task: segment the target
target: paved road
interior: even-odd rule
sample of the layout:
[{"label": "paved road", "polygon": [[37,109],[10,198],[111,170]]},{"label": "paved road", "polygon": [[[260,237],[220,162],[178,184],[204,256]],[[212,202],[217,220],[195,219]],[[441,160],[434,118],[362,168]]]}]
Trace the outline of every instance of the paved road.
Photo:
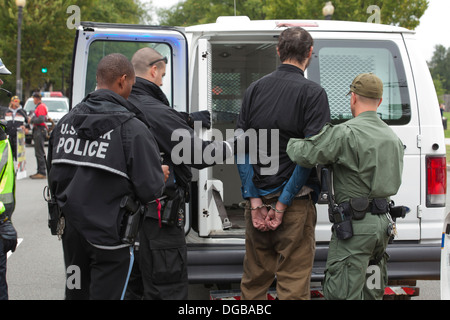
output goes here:
[{"label": "paved road", "polygon": [[[17,181],[16,190],[16,207],[13,217],[13,222],[22,241],[13,254],[8,259],[8,270],[7,274],[10,300],[41,300],[64,299],[65,274],[62,252],[61,243],[56,237],[51,235],[47,223],[47,207],[42,195],[44,186],[48,184],[46,180],[33,180],[28,177]],[[27,147],[26,153],[27,159],[26,167],[28,176],[35,173],[36,164],[33,148]]]},{"label": "paved road", "polygon": [[[42,195],[43,189],[46,184],[46,180],[34,180],[25,178],[17,181],[16,195],[17,203],[13,217],[13,221],[19,236],[22,240],[16,250],[8,259],[8,274],[9,295],[11,300],[60,300],[64,298],[65,276],[61,243],[56,237],[51,235],[47,225],[47,207]],[[440,292],[439,281],[419,281],[418,285],[421,289],[421,295],[415,299],[440,299]],[[192,285],[190,289],[189,299],[209,299],[209,289],[199,285]],[[26,167],[28,176],[35,173],[36,165],[32,146],[26,148],[27,163]],[[447,212],[450,211],[447,204]]]}]

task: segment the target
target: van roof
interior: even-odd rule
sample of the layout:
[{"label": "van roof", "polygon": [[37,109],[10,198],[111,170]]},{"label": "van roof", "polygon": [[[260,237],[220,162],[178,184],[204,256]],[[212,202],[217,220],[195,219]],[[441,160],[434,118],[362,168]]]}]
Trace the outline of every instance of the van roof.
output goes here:
[{"label": "van roof", "polygon": [[389,25],[370,23],[346,21],[328,20],[288,20],[284,19],[274,20],[251,20],[246,16],[219,16],[215,23],[191,26],[185,28],[186,32],[194,32],[241,31],[277,31],[285,29],[286,27],[299,26],[303,27],[309,31],[320,31],[358,32],[378,32],[401,33],[416,33],[405,28]]}]

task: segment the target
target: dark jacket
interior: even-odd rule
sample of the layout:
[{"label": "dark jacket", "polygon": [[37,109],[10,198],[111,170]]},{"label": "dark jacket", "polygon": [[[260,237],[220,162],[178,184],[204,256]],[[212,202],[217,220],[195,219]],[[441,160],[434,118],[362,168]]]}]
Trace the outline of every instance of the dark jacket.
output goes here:
[{"label": "dark jacket", "polygon": [[[282,64],[272,73],[251,84],[245,93],[236,127],[244,130],[255,129],[257,133],[262,129],[269,129],[268,138],[271,130],[278,130],[279,142],[278,156],[279,162],[279,169],[276,175],[262,175],[260,169],[269,165],[261,163],[253,164],[253,182],[256,187],[262,189],[271,189],[279,187],[290,178],[296,166],[290,159],[286,152],[286,147],[290,138],[303,138],[317,134],[326,123],[330,121],[330,113],[327,95],[324,89],[316,83],[305,78],[302,70],[294,65]],[[270,138],[267,145],[271,146]],[[315,170],[310,174],[315,175]]]},{"label": "dark jacket", "polygon": [[[196,136],[193,129],[187,124],[185,116],[171,107],[166,97],[160,87],[149,81],[140,77],[136,77],[136,82],[132,90],[129,100],[139,110],[135,111],[139,117],[144,117],[143,121],[145,121],[153,134],[163,155],[164,163],[170,166],[171,171],[176,173],[179,184],[188,186],[192,176],[189,167],[200,169],[216,164],[207,161],[198,155],[203,155],[204,149],[210,146],[208,150],[213,150],[212,155],[214,158],[216,149],[222,152],[222,160],[229,156],[230,154],[225,143],[220,141],[205,141]],[[186,157],[178,158],[179,152],[172,152],[176,146],[180,146],[180,142],[190,146],[190,156]],[[178,138],[172,141],[172,136],[175,130],[181,134],[175,136]],[[168,185],[171,179],[169,177]]]},{"label": "dark jacket", "polygon": [[155,140],[144,124],[136,118],[134,114],[127,110],[129,102],[110,90],[101,89],[89,94],[86,98],[59,121],[51,136],[49,143],[49,156],[51,188],[66,219],[90,242],[97,245],[112,246],[120,244],[119,232],[124,212],[120,207],[120,202],[124,196],[131,195],[144,204],[162,196],[164,184],[164,178],[161,166],[159,151]]}]

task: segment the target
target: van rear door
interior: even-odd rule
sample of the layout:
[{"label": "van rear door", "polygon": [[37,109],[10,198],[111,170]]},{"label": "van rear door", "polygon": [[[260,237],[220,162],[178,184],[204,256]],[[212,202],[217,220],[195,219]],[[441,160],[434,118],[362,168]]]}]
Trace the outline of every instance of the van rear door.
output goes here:
[{"label": "van rear door", "polygon": [[[77,105],[89,93],[96,89],[96,71],[98,62],[105,56],[112,53],[121,53],[131,60],[134,53],[144,47],[151,47],[167,58],[166,72],[161,89],[166,94],[171,106],[178,111],[189,112],[188,101],[188,58],[187,41],[183,31],[177,28],[136,25],[110,24],[106,23],[82,22],[77,30],[74,49],[72,72],[71,108]],[[186,214],[186,230],[190,229],[190,214]]]},{"label": "van rear door", "polygon": [[[397,220],[398,235],[397,240],[420,240],[421,234],[419,211],[421,203],[421,149],[417,139],[420,135],[419,116],[414,79],[412,74],[408,55],[401,33],[341,33],[311,32],[315,42],[312,61],[307,71],[307,77],[321,85],[327,91],[330,107],[332,122],[336,124],[344,122],[352,117],[348,95],[349,87],[355,76],[361,73],[372,72],[381,78],[384,84],[384,91],[382,104],[377,111],[379,117],[390,126],[402,141],[405,149],[402,184],[397,194],[391,197],[395,204],[409,207],[411,211],[405,218]],[[330,226],[326,213],[327,205],[318,205],[318,218],[316,230],[316,240],[321,241],[329,240]]]},{"label": "van rear door", "polygon": [[95,77],[97,65],[101,58],[111,53],[122,53],[130,59],[136,51],[144,47],[152,47],[168,59],[164,84],[161,88],[164,92],[172,106],[179,111],[188,112],[188,78],[187,43],[184,33],[177,28],[134,25],[128,25],[88,22],[82,22],[77,31],[74,50],[72,80],[72,107],[78,103],[90,92],[94,91],[96,87],[96,81]]}]

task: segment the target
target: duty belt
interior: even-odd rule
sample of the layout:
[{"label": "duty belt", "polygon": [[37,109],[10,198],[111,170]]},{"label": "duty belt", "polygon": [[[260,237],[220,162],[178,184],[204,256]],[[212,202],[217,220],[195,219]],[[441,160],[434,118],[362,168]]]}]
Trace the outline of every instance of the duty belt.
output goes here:
[{"label": "duty belt", "polygon": [[341,203],[338,207],[342,208],[342,212],[346,217],[351,217],[356,220],[360,220],[364,218],[366,213],[370,212],[373,214],[386,214],[389,210],[389,205],[388,201],[384,198],[376,198],[372,199],[364,198],[353,198],[348,201]]}]

